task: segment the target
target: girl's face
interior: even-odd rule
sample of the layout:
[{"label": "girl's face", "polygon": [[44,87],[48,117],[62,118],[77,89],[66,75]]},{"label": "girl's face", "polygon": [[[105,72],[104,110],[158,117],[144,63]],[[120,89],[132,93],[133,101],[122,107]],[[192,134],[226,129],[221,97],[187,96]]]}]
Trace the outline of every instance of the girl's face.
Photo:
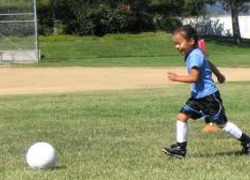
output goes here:
[{"label": "girl's face", "polygon": [[188,53],[193,49],[194,49],[194,44],[195,42],[193,38],[192,38],[188,40],[184,38],[183,34],[179,33],[177,33],[173,35],[173,41],[175,45],[175,48],[184,56]]}]

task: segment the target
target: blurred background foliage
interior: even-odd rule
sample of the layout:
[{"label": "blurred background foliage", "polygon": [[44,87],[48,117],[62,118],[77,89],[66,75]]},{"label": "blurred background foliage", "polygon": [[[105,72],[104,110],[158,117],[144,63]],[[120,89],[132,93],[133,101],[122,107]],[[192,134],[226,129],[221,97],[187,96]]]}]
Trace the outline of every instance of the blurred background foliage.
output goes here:
[{"label": "blurred background foliage", "polygon": [[[205,14],[205,4],[212,4],[216,2],[216,0],[177,0],[179,1],[171,0],[37,0],[37,9],[39,24],[39,35],[62,34],[91,35],[102,36],[109,33],[136,33],[160,30],[170,32],[177,27],[181,25],[180,17],[193,16],[200,16]],[[0,13],[20,11],[20,9],[24,12],[32,6],[32,3],[27,3],[27,0],[1,0],[0,5]],[[230,0],[221,0],[225,3],[225,8],[230,6]],[[241,6],[242,3],[238,5]]]},{"label": "blurred background foliage", "polygon": [[80,0],[38,0],[37,6],[38,10],[39,26],[39,33],[44,35],[51,34],[66,34],[89,35],[93,35],[102,36],[108,33],[135,33],[160,30],[170,31],[181,24],[180,20],[177,19],[176,16],[198,15],[204,12],[203,6],[206,1],[182,0],[177,1],[169,0],[93,0]]}]

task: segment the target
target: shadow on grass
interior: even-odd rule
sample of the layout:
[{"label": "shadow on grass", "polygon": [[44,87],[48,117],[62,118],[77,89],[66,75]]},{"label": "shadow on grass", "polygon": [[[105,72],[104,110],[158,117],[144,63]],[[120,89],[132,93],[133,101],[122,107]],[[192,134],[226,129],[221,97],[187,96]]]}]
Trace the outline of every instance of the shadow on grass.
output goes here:
[{"label": "shadow on grass", "polygon": [[51,170],[62,170],[68,168],[65,166],[56,166],[56,167]]},{"label": "shadow on grass", "polygon": [[235,152],[237,151],[230,151],[228,152],[223,152],[213,153],[199,154],[194,154],[190,157],[196,157],[194,158],[198,157],[197,158],[199,157],[204,158],[202,157],[206,158],[220,156],[243,156],[239,151]]},{"label": "shadow on grass", "polygon": [[65,166],[57,166],[53,168],[35,168],[27,167],[27,170],[30,170],[35,171],[33,170],[40,171],[54,171],[67,169],[67,167]]},{"label": "shadow on grass", "polygon": [[[232,151],[231,152],[227,152],[211,153],[205,153],[201,154],[203,153],[188,155],[186,158],[188,158],[188,157],[191,158],[212,158],[222,156],[220,157],[227,156],[231,156],[244,157],[244,155],[240,155],[242,154],[238,151],[239,152]],[[184,160],[185,158],[183,158],[178,158],[174,156],[166,155],[169,159],[177,159],[182,160],[180,159]]]}]

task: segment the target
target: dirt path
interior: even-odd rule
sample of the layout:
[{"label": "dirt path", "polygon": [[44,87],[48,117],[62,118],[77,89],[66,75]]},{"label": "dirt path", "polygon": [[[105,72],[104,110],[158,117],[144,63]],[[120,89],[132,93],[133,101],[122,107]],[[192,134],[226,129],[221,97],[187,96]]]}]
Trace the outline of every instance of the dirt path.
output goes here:
[{"label": "dirt path", "polygon": [[[133,89],[143,88],[166,87],[175,83],[169,81],[166,77],[165,73],[172,71],[177,73],[186,74],[186,71],[184,67],[177,67],[147,68],[96,68],[74,67],[67,68],[0,68],[0,94],[16,94],[39,93],[47,93],[70,92],[78,91],[101,90],[110,90]],[[250,81],[250,68],[219,68],[225,75],[228,81]]]}]

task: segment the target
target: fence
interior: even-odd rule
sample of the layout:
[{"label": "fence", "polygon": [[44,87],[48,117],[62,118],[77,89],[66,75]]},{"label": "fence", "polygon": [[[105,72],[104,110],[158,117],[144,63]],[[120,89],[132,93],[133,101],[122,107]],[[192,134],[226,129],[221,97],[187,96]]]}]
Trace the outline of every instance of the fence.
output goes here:
[{"label": "fence", "polygon": [[19,1],[7,0],[1,0],[0,5],[0,63],[26,63],[35,62],[39,60],[39,53],[37,36],[37,28],[36,5],[36,0],[23,0]]}]

